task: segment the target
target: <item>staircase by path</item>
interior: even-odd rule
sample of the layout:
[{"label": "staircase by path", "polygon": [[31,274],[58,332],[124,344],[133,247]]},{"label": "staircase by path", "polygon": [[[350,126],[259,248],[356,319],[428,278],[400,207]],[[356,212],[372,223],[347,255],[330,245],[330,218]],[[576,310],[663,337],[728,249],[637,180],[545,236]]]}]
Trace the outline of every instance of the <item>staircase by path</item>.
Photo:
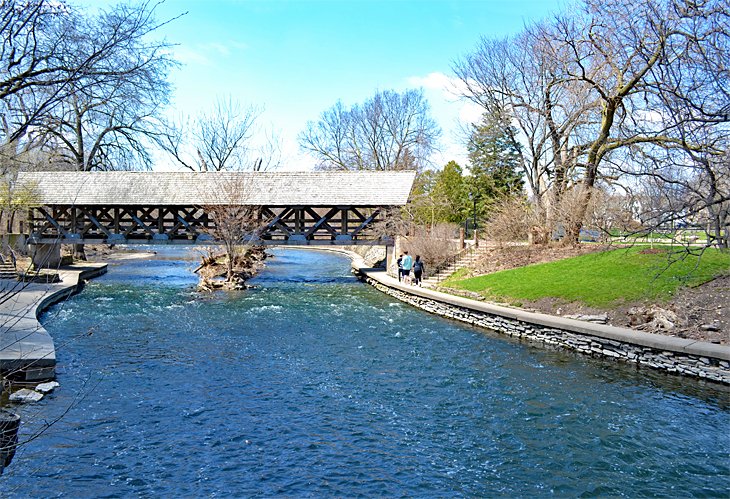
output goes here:
[{"label": "staircase by path", "polygon": [[10,262],[4,262],[0,261],[0,279],[11,279],[18,280],[18,274],[16,269],[14,265]]},{"label": "staircase by path", "polygon": [[436,286],[455,272],[463,268],[473,267],[475,262],[486,254],[487,246],[481,246],[477,248],[471,247],[467,248],[457,255],[446,265],[438,269],[435,274],[431,275],[423,280],[423,286],[432,288]]}]

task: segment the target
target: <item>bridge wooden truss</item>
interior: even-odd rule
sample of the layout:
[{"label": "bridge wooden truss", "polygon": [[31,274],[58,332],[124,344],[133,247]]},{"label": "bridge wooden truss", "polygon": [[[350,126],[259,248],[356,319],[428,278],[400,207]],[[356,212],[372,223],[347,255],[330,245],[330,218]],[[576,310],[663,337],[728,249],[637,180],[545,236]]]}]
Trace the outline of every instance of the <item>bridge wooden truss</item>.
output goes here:
[{"label": "bridge wooden truss", "polygon": [[[123,244],[138,243],[166,243],[189,244],[214,242],[215,224],[206,208],[193,206],[39,206],[31,209],[29,213],[29,234],[31,243]],[[389,244],[390,240],[377,228],[384,218],[385,208],[344,206],[324,207],[293,206],[289,207],[264,207],[257,208],[260,228],[250,241],[266,245]]]},{"label": "bridge wooden truss", "polygon": [[222,207],[233,210],[239,208],[255,215],[258,221],[249,238],[249,242],[270,245],[356,245],[393,244],[381,227],[389,211],[407,203],[415,172],[328,172],[238,173],[207,172],[203,173],[143,172],[26,172],[19,175],[16,184],[38,202],[29,210],[27,232],[29,244],[125,244],[129,243],[178,244],[215,243],[216,210]]}]

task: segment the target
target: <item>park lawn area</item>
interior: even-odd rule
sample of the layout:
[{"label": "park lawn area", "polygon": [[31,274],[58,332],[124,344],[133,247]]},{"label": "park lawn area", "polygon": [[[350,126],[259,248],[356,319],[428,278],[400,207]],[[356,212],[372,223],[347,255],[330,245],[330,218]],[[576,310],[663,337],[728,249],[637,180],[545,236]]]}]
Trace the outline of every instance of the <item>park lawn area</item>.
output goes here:
[{"label": "park lawn area", "polygon": [[581,302],[591,307],[608,308],[625,303],[648,300],[659,301],[670,298],[678,288],[685,286],[696,286],[712,280],[716,276],[730,273],[730,253],[708,248],[700,257],[693,255],[682,255],[665,248],[649,250],[639,247],[588,254],[548,263],[531,265],[523,267],[465,279],[451,278],[444,282],[445,286],[479,293],[490,299],[511,303],[549,298],[561,299],[567,302]]}]

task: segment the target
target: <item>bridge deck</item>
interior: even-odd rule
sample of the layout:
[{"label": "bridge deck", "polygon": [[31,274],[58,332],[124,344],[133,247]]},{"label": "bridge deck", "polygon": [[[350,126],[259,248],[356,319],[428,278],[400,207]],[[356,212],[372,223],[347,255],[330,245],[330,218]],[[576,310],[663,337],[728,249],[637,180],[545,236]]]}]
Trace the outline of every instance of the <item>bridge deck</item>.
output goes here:
[{"label": "bridge deck", "polygon": [[[214,244],[216,232],[215,224],[209,212],[204,207],[146,206],[83,206],[79,207],[61,206],[44,206],[31,209],[30,214],[30,243],[119,244],[165,244],[169,243],[188,244]],[[261,207],[259,214],[259,228],[249,241],[266,245],[306,244],[317,245],[348,244],[389,244],[389,239],[379,229],[378,224],[384,220],[384,209],[368,207],[326,207],[322,208],[294,207],[281,208]]]}]

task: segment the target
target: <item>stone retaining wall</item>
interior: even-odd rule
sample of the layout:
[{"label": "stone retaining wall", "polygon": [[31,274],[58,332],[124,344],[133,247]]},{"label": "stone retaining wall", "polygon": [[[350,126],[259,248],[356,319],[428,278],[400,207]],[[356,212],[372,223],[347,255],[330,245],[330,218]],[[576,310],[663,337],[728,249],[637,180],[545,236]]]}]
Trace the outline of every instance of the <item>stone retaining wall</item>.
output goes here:
[{"label": "stone retaining wall", "polygon": [[[730,386],[730,362],[726,359],[708,356],[690,354],[616,340],[525,321],[456,305],[405,291],[385,284],[361,271],[360,276],[363,280],[377,289],[404,302],[435,314],[493,330],[514,337],[576,351],[586,355],[613,358],[640,366],[661,370],[671,373],[705,379]],[[672,338],[667,338],[668,344]]]}]

